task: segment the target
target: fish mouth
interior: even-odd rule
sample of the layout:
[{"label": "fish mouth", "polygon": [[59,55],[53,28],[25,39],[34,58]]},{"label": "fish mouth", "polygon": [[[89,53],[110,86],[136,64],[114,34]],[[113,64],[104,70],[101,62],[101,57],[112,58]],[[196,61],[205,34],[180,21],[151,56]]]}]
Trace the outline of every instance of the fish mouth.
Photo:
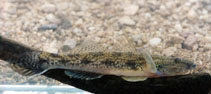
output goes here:
[{"label": "fish mouth", "polygon": [[194,71],[194,69],[188,71],[184,74],[192,74]]}]

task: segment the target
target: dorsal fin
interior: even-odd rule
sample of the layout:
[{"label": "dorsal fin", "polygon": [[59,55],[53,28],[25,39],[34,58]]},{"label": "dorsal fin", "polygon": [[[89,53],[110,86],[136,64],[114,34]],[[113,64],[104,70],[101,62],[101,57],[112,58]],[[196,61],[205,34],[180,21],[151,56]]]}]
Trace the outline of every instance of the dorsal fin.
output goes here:
[{"label": "dorsal fin", "polygon": [[129,40],[129,37],[125,35],[115,35],[115,40],[113,40],[115,45],[114,46],[112,50],[114,52],[130,52],[136,54],[141,54],[136,50],[135,46],[131,40]]},{"label": "dorsal fin", "polygon": [[105,52],[106,50],[106,48],[96,42],[92,40],[91,41],[91,37],[89,37],[84,41],[80,44],[80,45],[75,47],[71,52],[70,50],[70,54],[79,54],[83,53],[96,52]]}]

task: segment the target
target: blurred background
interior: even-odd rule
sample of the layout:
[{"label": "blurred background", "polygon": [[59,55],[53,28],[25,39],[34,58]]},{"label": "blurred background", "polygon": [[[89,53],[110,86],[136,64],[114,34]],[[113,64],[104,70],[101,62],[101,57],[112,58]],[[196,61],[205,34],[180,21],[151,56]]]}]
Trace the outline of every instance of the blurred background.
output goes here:
[{"label": "blurred background", "polygon": [[[211,73],[211,47],[211,0],[0,0],[0,35],[40,50],[55,53],[64,53],[72,49],[81,43],[88,36],[92,36],[94,41],[99,42],[108,46],[112,45],[111,41],[114,40],[113,34],[114,35],[120,36],[124,34],[134,41],[135,47],[145,48],[149,50],[151,54],[155,54],[167,56],[174,56],[188,59],[194,61],[198,65],[198,69],[194,72],[206,72]],[[43,76],[39,76],[29,79],[18,74],[10,69],[5,61],[0,61],[0,85],[18,85],[22,84],[29,85],[65,85],[59,82]]]}]

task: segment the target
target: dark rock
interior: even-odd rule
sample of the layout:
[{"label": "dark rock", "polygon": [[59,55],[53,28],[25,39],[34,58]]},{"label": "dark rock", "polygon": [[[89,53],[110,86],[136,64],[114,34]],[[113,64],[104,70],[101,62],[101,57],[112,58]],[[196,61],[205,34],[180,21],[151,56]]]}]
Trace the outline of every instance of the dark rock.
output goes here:
[{"label": "dark rock", "polygon": [[61,21],[60,28],[63,29],[68,29],[72,27],[72,24],[69,19],[62,16],[59,17]]}]

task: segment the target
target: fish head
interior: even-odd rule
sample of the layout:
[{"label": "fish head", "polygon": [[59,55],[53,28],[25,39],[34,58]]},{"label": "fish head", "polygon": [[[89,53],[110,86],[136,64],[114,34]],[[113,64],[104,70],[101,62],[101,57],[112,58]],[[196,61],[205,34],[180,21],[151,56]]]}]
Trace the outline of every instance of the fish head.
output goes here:
[{"label": "fish head", "polygon": [[155,60],[156,67],[158,72],[156,73],[160,76],[173,76],[180,75],[184,75],[192,73],[195,68],[196,68],[196,64],[194,64],[194,62],[184,59],[179,58],[175,58],[171,57],[173,58],[167,58],[160,61],[157,61]]}]

